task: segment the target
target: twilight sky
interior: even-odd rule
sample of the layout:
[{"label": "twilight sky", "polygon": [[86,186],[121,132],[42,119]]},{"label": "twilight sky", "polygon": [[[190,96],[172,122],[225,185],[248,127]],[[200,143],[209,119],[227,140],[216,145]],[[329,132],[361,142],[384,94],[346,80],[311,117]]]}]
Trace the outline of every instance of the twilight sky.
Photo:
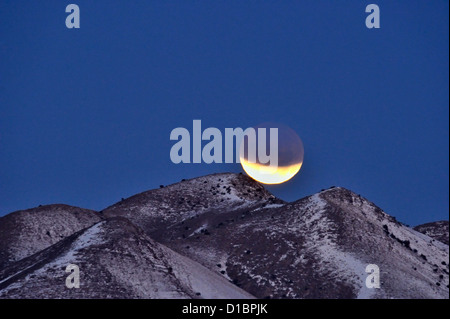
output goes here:
[{"label": "twilight sky", "polygon": [[[178,126],[192,130],[193,119],[201,119],[203,127],[248,127],[264,122],[278,122],[292,127],[303,140],[305,151],[304,164],[299,174],[288,183],[267,188],[282,199],[295,200],[333,185],[346,187],[364,196],[401,221],[411,225],[449,218],[449,4],[447,0],[423,1],[331,1],[326,0],[264,1],[141,1],[109,0],[37,1],[1,0],[0,5],[0,215],[42,204],[63,203],[99,210],[125,197],[165,184],[210,173],[242,170],[239,164],[173,164],[170,160],[170,131]],[[71,3],[79,4],[81,12],[81,29],[67,29],[65,7]],[[371,3],[379,4],[381,12],[381,29],[367,29],[365,7]]]}]

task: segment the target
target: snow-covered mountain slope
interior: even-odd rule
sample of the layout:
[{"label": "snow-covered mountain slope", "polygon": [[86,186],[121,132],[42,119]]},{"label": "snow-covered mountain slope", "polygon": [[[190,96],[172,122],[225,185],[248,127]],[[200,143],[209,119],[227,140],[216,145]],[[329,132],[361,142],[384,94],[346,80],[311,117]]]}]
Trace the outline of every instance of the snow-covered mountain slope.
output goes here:
[{"label": "snow-covered mountain slope", "polygon": [[[264,200],[258,205],[253,202],[249,205],[224,206],[192,216],[181,211],[177,218],[167,219],[163,227],[146,227],[146,223],[140,224],[151,237],[211,269],[257,297],[284,298],[448,298],[448,246],[439,243],[397,222],[369,201],[343,188],[333,188],[293,203],[269,203]],[[376,264],[381,269],[381,289],[368,289],[365,285],[367,274],[365,270],[368,264]],[[201,202],[204,195],[201,189],[196,188],[199,196],[192,194],[190,200]],[[134,216],[128,216],[132,220],[141,220],[141,211],[133,205]],[[164,209],[154,215],[159,216],[164,213]],[[258,183],[249,180],[249,185]],[[169,197],[177,195],[165,194]],[[154,210],[162,209],[154,206]],[[211,178],[217,179],[220,175]]]},{"label": "snow-covered mountain slope", "polygon": [[10,263],[29,256],[54,244],[68,236],[84,228],[89,227],[101,219],[97,213],[91,210],[60,204],[47,205],[25,210],[17,211],[0,218],[0,269]]},{"label": "snow-covered mountain slope", "polygon": [[[0,271],[0,298],[253,298],[252,296],[199,264],[180,255],[148,238],[140,229],[124,218],[112,218],[98,223],[85,230],[79,232],[36,254],[15,263]],[[68,264],[78,265],[80,272],[80,288],[67,288],[65,283],[68,275],[65,271]]]},{"label": "snow-covered mountain slope", "polygon": [[[133,196],[105,209],[98,215],[94,212],[82,214],[73,220],[70,214],[62,212],[62,218],[50,215],[42,219],[30,213],[30,220],[0,219],[0,230],[7,230],[11,224],[17,229],[11,235],[0,235],[0,253],[15,251],[15,263],[0,263],[0,298],[200,298],[330,298],[449,298],[449,246],[398,222],[368,200],[344,188],[332,188],[291,203],[282,202],[265,190],[262,185],[243,175],[233,174],[215,174],[186,181]],[[63,271],[69,262],[80,266],[82,289],[67,289],[64,284],[67,274]],[[381,287],[370,289],[366,287],[366,267],[370,264],[379,266]],[[55,242],[45,241],[41,235],[50,230]],[[63,223],[68,218],[70,227]],[[437,230],[429,235],[437,236]]]},{"label": "snow-covered mountain slope", "polygon": [[433,222],[420,225],[414,227],[415,230],[424,234],[447,245],[449,244],[449,221],[436,221],[438,222]]},{"label": "snow-covered mountain slope", "polygon": [[213,215],[224,210],[228,212],[245,208],[255,208],[270,204],[283,202],[271,194],[261,185],[245,175],[237,174],[223,173],[187,180],[171,185],[141,193],[121,201],[103,210],[102,213],[104,217],[119,216],[128,218],[133,222],[149,231],[157,231],[185,220],[192,220],[197,218],[201,215]]}]

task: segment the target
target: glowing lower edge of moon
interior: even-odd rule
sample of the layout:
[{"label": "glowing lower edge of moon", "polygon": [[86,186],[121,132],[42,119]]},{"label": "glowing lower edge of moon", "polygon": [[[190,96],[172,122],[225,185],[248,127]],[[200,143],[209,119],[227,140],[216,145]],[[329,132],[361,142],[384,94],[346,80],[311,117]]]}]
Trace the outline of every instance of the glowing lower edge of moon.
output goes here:
[{"label": "glowing lower edge of moon", "polygon": [[257,163],[250,163],[243,158],[240,158],[241,165],[246,173],[252,178],[262,183],[267,184],[279,184],[287,181],[297,174],[301,167],[303,163],[294,164],[289,166],[271,167],[266,165],[262,165]]}]

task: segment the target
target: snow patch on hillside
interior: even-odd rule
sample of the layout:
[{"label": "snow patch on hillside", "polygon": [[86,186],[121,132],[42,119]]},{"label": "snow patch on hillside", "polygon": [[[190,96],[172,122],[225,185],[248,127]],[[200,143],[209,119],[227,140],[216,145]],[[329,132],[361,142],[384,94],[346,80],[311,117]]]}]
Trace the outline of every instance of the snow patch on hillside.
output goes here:
[{"label": "snow patch on hillside", "polygon": [[306,245],[307,249],[318,252],[316,255],[322,259],[322,263],[331,262],[337,276],[342,278],[343,281],[351,281],[357,290],[357,299],[368,299],[373,296],[374,290],[366,288],[364,284],[367,276],[365,269],[366,265],[355,256],[347,252],[341,251],[336,243],[335,236],[330,230],[334,225],[324,214],[327,202],[320,197],[320,194],[315,194],[309,198],[309,202],[305,206],[306,210],[304,224],[299,227],[310,228],[310,232],[313,236]]},{"label": "snow patch on hillside", "polygon": [[[50,269],[65,269],[70,264],[76,264],[77,260],[77,254],[83,249],[96,244],[100,244],[102,240],[100,235],[101,231],[101,227],[104,222],[99,222],[82,233],[72,244],[69,250],[63,255],[57,258],[50,263],[46,264],[41,268],[37,269],[22,279],[10,285],[1,291],[4,295],[10,290],[20,288],[33,276],[46,276],[47,271]],[[40,263],[40,260],[19,272],[22,273]],[[10,278],[20,274],[16,273],[1,281],[4,282]]]},{"label": "snow patch on hillside", "polygon": [[196,293],[198,298],[213,299],[254,299],[254,297],[250,294],[230,283],[227,279],[222,277],[196,262],[173,251],[165,247],[166,254],[169,258],[170,262],[172,266],[174,275],[187,287]]}]

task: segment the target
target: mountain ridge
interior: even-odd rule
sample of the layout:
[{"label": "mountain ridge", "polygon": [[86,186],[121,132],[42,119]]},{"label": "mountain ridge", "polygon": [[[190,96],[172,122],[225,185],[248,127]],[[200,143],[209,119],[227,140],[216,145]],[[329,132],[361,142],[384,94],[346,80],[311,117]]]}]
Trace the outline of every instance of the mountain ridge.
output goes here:
[{"label": "mountain ridge", "polygon": [[[237,296],[244,298],[369,298],[448,298],[448,246],[401,223],[364,197],[342,187],[333,187],[293,202],[285,202],[272,195],[260,184],[244,175],[228,173],[218,173],[188,180],[137,194],[116,203],[98,212],[86,210],[76,213],[70,206],[46,207],[50,212],[41,215],[60,216],[54,211],[61,211],[62,218],[54,219],[50,231],[65,230],[57,238],[63,238],[55,243],[43,236],[49,229],[49,223],[44,221],[42,226],[38,220],[39,213],[31,219],[35,224],[28,241],[35,236],[37,244],[27,248],[24,240],[3,246],[3,256],[8,247],[23,247],[27,253],[18,254],[3,265],[0,257],[0,298],[32,297],[34,293],[23,289],[25,296],[7,289],[12,285],[27,286],[17,275],[23,272],[25,260],[35,258],[47,261],[37,265],[44,269],[57,258],[57,253],[50,253],[48,260],[42,257],[52,249],[57,250],[62,241],[70,242],[76,234],[83,233],[104,222],[112,234],[104,235],[109,241],[116,231],[112,225],[125,231],[121,236],[128,238],[134,230],[138,239],[162,252],[161,257],[167,264],[166,271],[171,273],[174,285],[167,285],[157,271],[139,270],[133,263],[139,260],[156,261],[150,257],[153,250],[145,250],[141,255],[132,242],[127,249],[116,243],[121,248],[120,259],[106,254],[103,259],[115,261],[111,267],[96,263],[95,253],[83,259],[84,264],[92,264],[96,273],[109,272],[103,278],[104,283],[126,276],[133,278],[156,278],[154,284],[165,288],[159,293],[137,280],[130,286],[122,282],[115,287],[121,294],[113,294],[114,299],[129,296],[136,298],[184,298]],[[365,288],[365,266],[377,263],[381,272],[381,289]],[[202,273],[221,288],[213,294],[204,284],[197,284],[201,289],[189,286],[190,281],[201,282]],[[89,298],[112,295],[110,290],[101,290],[93,281],[92,294],[82,295]],[[49,285],[48,296],[75,297],[65,292],[64,286],[52,291]],[[128,260],[126,249],[136,252],[129,267],[123,267],[120,260]],[[50,277],[37,277],[29,283],[41,283]],[[65,218],[69,218],[76,224],[66,228]],[[65,247],[75,256],[75,249],[66,243]],[[19,229],[23,220],[15,217],[18,223],[14,229]],[[4,220],[0,219],[0,229],[5,229]],[[78,214],[86,214],[87,219],[79,218]],[[9,224],[16,220],[10,217]]]}]

